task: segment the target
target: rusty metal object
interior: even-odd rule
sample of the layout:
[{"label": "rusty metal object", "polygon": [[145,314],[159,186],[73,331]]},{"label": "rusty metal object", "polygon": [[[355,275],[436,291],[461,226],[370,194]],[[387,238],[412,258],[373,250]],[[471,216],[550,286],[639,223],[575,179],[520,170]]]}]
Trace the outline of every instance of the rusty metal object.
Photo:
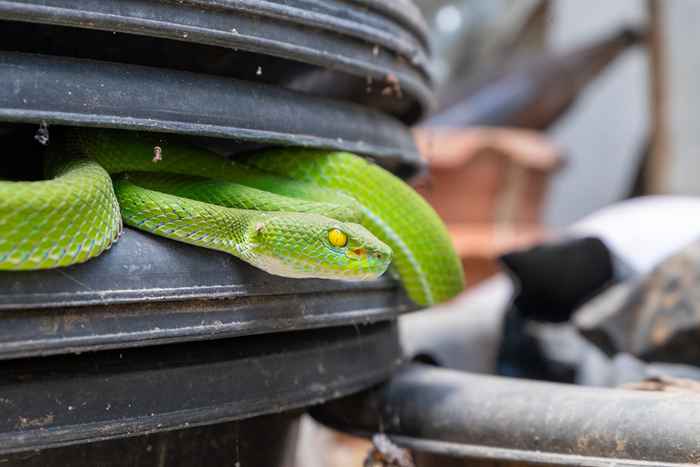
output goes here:
[{"label": "rusty metal object", "polygon": [[652,377],[636,383],[628,383],[622,386],[627,389],[632,389],[646,391],[657,391],[674,392],[698,395],[700,395],[700,382],[693,380],[681,378],[676,378],[665,376],[658,376],[656,377]]},{"label": "rusty metal object", "polygon": [[700,462],[700,450],[697,437],[700,430],[700,398],[670,393],[587,387],[528,381],[464,373],[421,365],[412,365],[392,378],[388,383],[373,391],[333,402],[316,409],[315,416],[332,426],[358,432],[372,433],[381,428],[399,446],[452,458],[500,461],[516,461],[538,465],[617,466],[645,465],[666,466]]},{"label": "rusty metal object", "polygon": [[700,361],[700,241],[696,241],[660,264],[653,272],[636,283],[626,283],[610,290],[582,307],[575,315],[575,323],[581,333],[608,353],[626,352],[646,360],[696,364]]}]

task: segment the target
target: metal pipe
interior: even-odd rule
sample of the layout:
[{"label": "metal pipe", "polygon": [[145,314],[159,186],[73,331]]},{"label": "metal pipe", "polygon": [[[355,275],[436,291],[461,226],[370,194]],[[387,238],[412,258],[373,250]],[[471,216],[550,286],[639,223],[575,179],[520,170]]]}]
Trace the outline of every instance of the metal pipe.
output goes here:
[{"label": "metal pipe", "polygon": [[625,465],[642,462],[675,464],[700,462],[700,397],[686,394],[586,387],[519,380],[465,373],[422,365],[411,365],[375,391],[327,404],[316,411],[315,416],[324,422],[341,429],[365,433],[383,431],[398,443],[415,449],[456,457],[471,457],[510,460],[527,458],[529,462],[543,462],[549,465],[599,465],[606,459]]}]

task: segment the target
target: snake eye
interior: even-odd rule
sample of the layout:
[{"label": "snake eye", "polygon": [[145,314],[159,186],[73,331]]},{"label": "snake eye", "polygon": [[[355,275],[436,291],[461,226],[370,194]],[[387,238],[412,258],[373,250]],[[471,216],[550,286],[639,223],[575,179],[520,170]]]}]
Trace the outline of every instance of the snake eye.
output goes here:
[{"label": "snake eye", "polygon": [[328,231],[328,239],[331,244],[336,247],[343,247],[347,245],[348,239],[347,234],[342,231],[335,228]]}]

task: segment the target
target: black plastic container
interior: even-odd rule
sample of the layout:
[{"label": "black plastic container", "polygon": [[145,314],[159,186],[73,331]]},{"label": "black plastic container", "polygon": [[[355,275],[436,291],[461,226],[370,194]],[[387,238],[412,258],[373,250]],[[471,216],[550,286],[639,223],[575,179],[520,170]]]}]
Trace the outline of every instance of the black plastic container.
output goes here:
[{"label": "black plastic container", "polygon": [[[388,277],[365,283],[284,279],[263,273],[230,256],[185,245],[128,229],[110,251],[84,264],[48,271],[0,273],[0,463],[7,465],[183,465],[281,466],[290,461],[297,416],[307,407],[368,388],[388,378],[402,360],[395,321],[399,314],[414,308],[397,283]],[[348,150],[368,157],[403,176],[418,170],[419,158],[406,122],[415,121],[432,105],[427,41],[417,20],[380,4],[336,0],[240,1],[0,1],[0,75],[9,86],[0,87],[0,137],[11,154],[21,154],[22,176],[36,177],[43,149],[32,137],[40,124],[48,127],[49,145],[62,126],[85,126],[159,132],[166,138],[183,138],[214,149],[225,158],[263,146],[288,145]],[[11,167],[2,163],[1,176]]]},{"label": "black plastic container", "polygon": [[431,76],[425,38],[419,37],[395,18],[347,1],[289,0],[277,3],[254,0],[231,2],[200,0],[183,2],[142,0],[90,0],[77,3],[71,0],[25,1],[3,1],[0,5],[0,28],[7,31],[0,40],[0,49],[13,50],[150,65],[161,64],[168,68],[190,69],[264,82],[270,82],[316,95],[329,95],[383,110],[413,122],[432,106]]}]

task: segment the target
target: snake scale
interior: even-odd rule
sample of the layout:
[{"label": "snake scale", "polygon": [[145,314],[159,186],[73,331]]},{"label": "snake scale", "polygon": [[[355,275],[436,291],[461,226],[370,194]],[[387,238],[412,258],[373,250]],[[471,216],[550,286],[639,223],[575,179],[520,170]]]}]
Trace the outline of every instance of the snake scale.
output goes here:
[{"label": "snake scale", "polygon": [[[100,255],[118,239],[123,223],[147,232],[207,248],[225,251],[270,273],[286,277],[361,280],[379,277],[392,264],[411,299],[421,306],[446,301],[464,288],[463,272],[444,225],[429,205],[403,181],[371,162],[350,153],[296,148],[268,149],[230,161],[205,150],[155,134],[96,129],[67,129],[60,143],[51,145],[46,158],[46,181],[0,181],[0,270],[46,269],[80,263]],[[163,157],[154,158],[154,146],[158,145]]]}]

